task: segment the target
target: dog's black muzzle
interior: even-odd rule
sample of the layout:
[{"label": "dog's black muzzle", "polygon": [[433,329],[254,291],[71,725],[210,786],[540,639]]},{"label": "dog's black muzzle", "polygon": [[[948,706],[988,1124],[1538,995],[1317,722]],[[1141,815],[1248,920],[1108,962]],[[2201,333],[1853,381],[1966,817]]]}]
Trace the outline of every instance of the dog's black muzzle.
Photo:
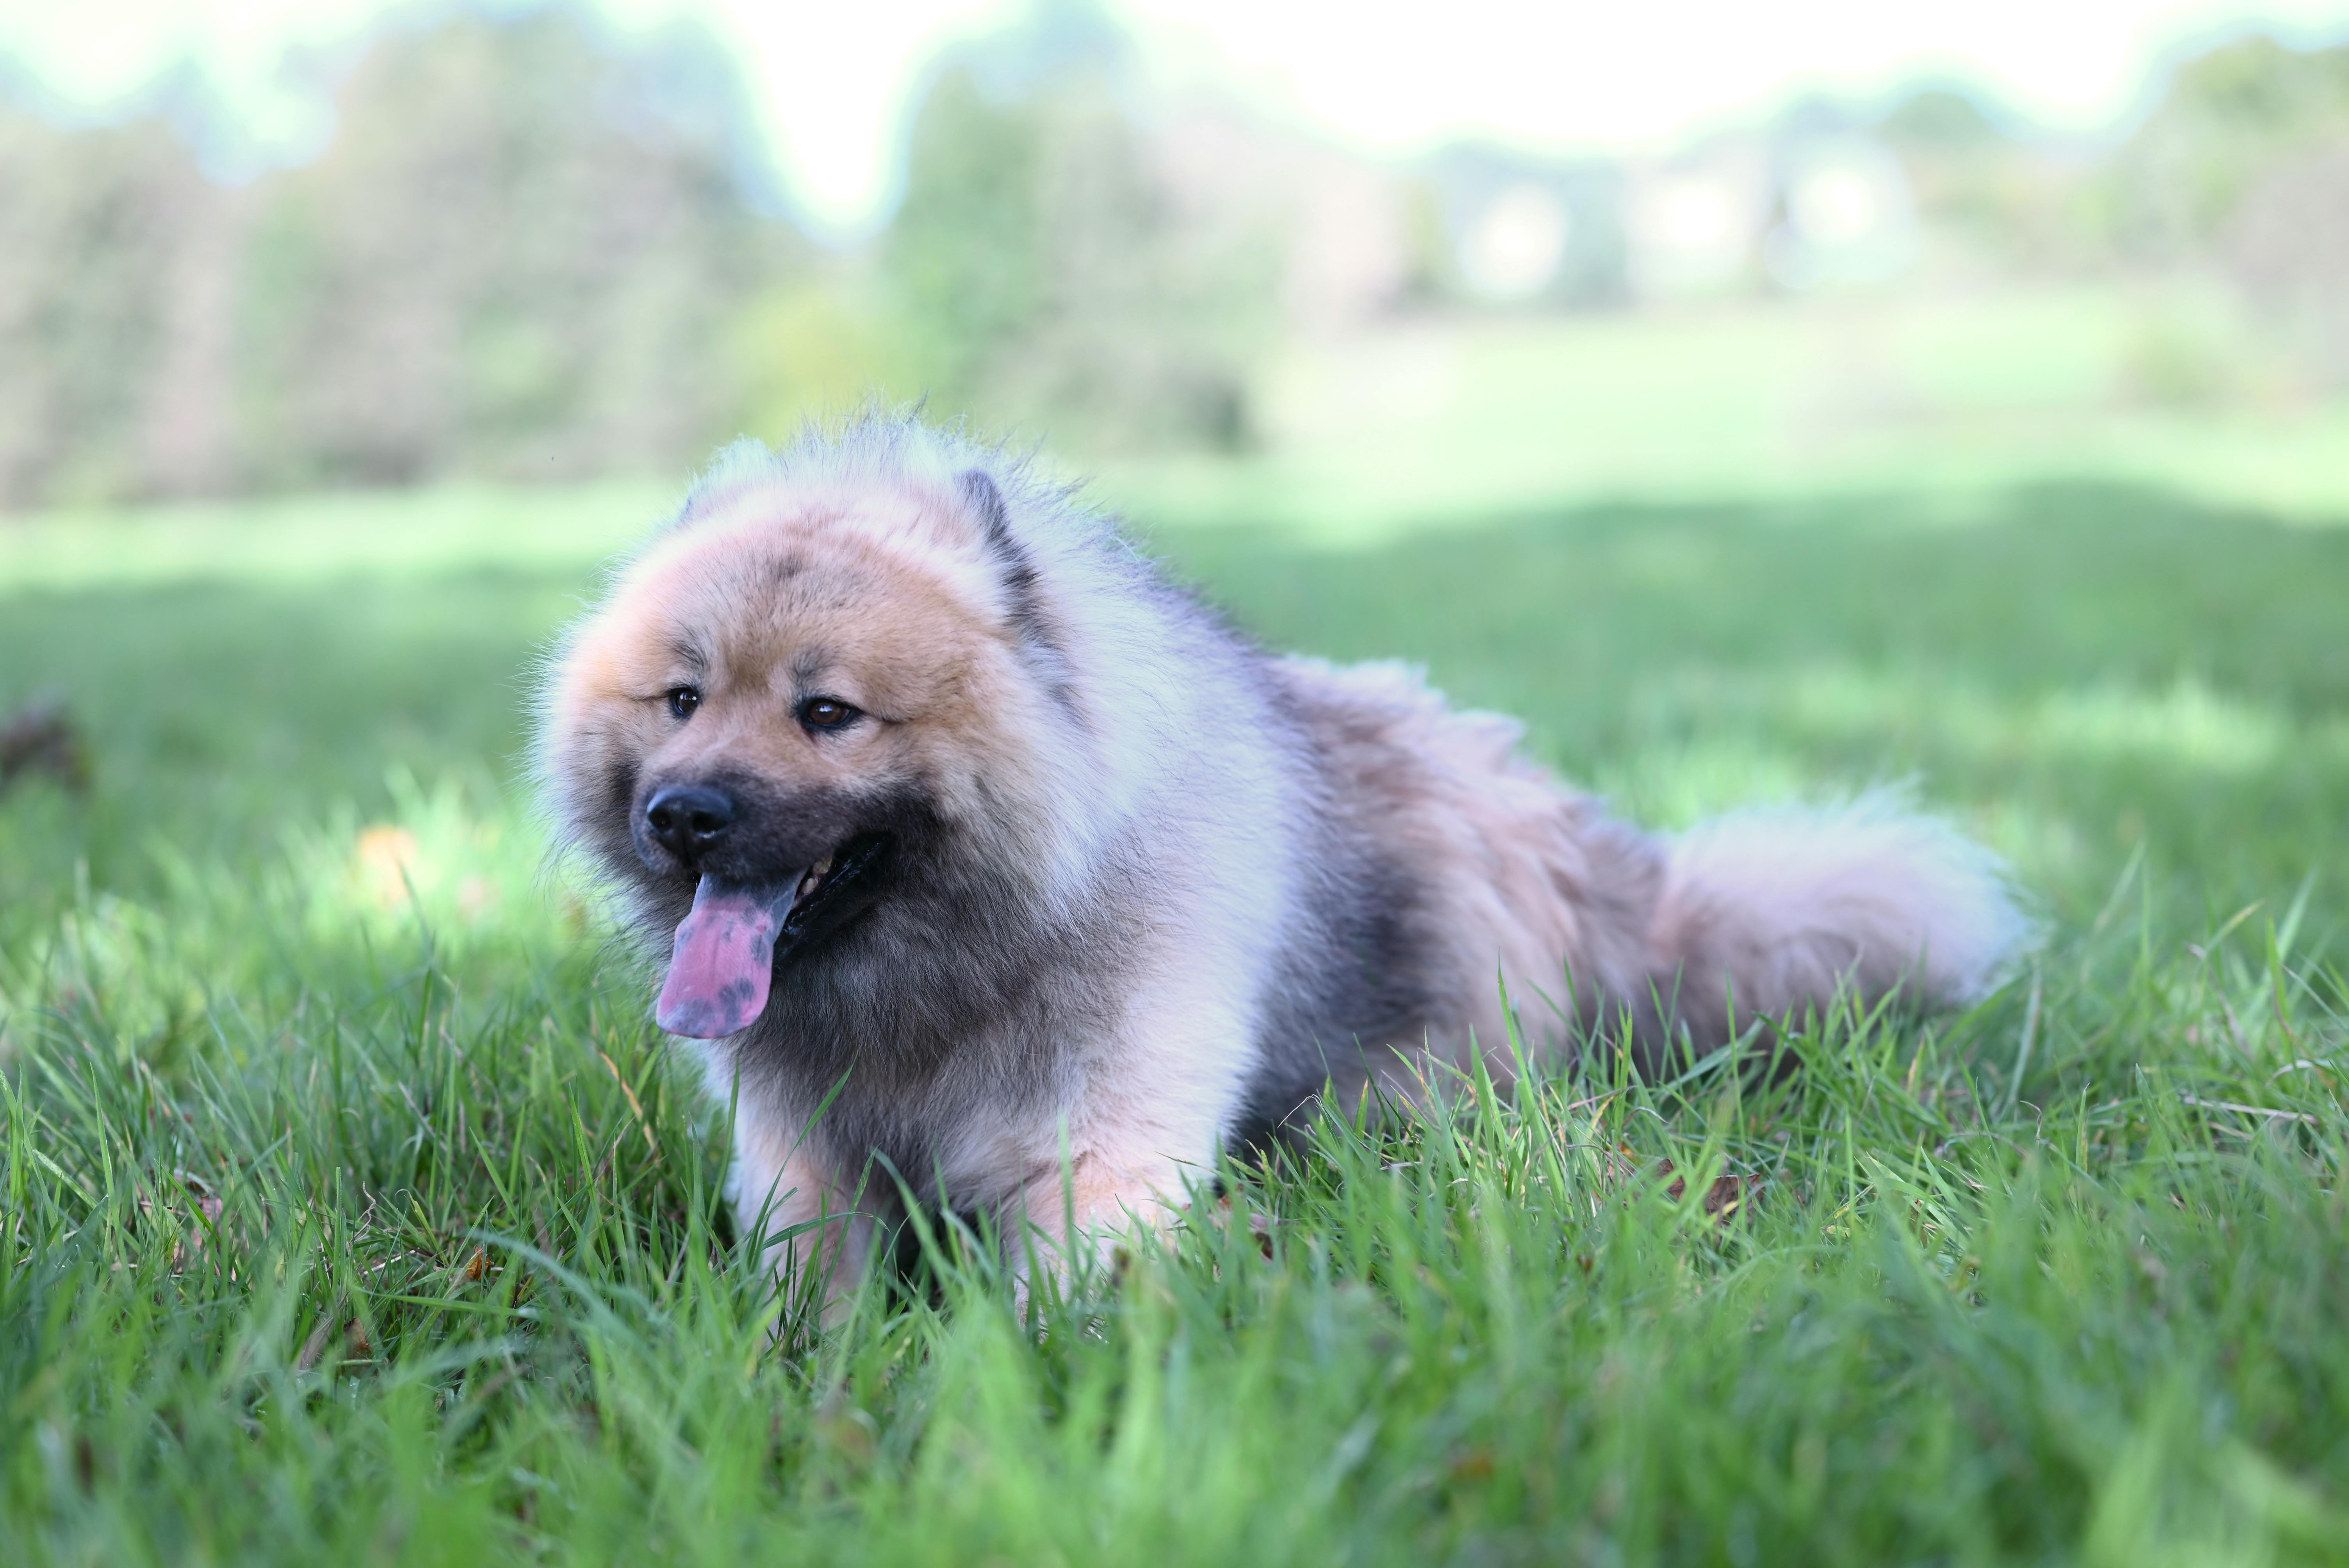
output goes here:
[{"label": "dog's black muzzle", "polygon": [[641,861],[657,874],[686,883],[705,881],[756,892],[778,912],[777,957],[840,924],[877,899],[897,838],[888,813],[835,791],[811,789],[782,795],[755,780],[721,775],[695,779],[647,783],[632,817],[632,836]]}]

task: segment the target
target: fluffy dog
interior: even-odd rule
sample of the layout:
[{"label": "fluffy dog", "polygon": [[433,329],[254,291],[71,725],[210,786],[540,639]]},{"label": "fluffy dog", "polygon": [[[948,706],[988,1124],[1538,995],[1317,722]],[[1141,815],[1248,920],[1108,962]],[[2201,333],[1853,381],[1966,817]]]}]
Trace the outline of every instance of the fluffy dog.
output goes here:
[{"label": "fluffy dog", "polygon": [[609,877],[647,947],[668,957],[657,1015],[664,1029],[700,1040],[712,1085],[737,1106],[734,1201],[745,1223],[796,1231],[778,1265],[851,1280],[904,1180],[926,1201],[1061,1246],[1108,1227],[1164,1220],[1224,1148],[1274,1135],[1319,1093],[1420,1095],[1433,1069],[1484,1061],[1504,1081],[1515,1068],[1503,984],[1528,1049],[1570,1050],[1604,1030],[1651,1062],[1672,1044],[1717,1045],[1744,1025],[1850,995],[1954,1003],[1984,988],[2022,929],[1996,864],[1947,828],[1883,808],[1731,818],[1669,841],[1624,825],[1517,756],[1516,723],[1452,708],[1400,665],[1344,667],[1262,651],[1137,555],[1105,521],[1002,455],[907,421],[880,419],[777,453],[743,442],[722,457],[553,662],[543,710],[543,777],[562,834]]}]

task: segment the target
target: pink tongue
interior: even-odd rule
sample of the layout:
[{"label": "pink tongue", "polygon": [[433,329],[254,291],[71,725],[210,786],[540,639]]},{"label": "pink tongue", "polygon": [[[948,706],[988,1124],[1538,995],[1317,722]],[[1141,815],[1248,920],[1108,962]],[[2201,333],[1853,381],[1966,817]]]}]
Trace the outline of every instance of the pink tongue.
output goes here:
[{"label": "pink tongue", "polygon": [[723,885],[706,875],[698,884],[692,910],[677,929],[671,963],[657,1006],[657,1022],[670,1034],[692,1037],[719,1039],[745,1028],[761,1014],[768,999],[778,923],[774,898],[746,889]]}]

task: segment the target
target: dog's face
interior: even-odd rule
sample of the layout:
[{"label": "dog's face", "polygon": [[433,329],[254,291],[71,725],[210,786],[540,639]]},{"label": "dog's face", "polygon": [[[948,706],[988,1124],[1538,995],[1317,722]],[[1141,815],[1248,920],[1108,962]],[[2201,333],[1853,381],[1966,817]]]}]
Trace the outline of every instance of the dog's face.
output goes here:
[{"label": "dog's face", "polygon": [[1050,718],[1019,658],[1018,609],[985,506],[1000,499],[966,487],[935,491],[862,489],[836,496],[755,488],[683,524],[639,561],[579,634],[556,676],[549,718],[549,761],[570,830],[660,913],[693,904],[678,928],[660,1019],[673,1032],[716,1037],[747,1026],[763,1007],[772,966],[843,930],[920,866],[912,862],[945,831],[1019,792],[1022,728]]}]

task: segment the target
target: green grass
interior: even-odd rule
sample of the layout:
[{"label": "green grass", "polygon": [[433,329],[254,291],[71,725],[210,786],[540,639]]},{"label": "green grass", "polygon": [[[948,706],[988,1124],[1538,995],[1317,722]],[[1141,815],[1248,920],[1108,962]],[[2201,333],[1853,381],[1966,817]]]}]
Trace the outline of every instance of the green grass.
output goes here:
[{"label": "green grass", "polygon": [[2140,488],[2079,484],[1766,503],[1583,503],[1332,546],[1244,528],[1164,529],[1155,542],[1271,641],[1340,655],[1415,658],[1459,697],[1526,717],[1537,752],[1661,825],[1755,799],[1817,798],[1899,779],[2001,847],[2044,905],[2047,942],[2013,986],[1970,1016],[1926,1026],[1840,1016],[1794,1040],[1806,1070],[1764,1093],[1710,1063],[1671,1086],[1551,1075],[1512,1099],[1464,1084],[1438,1115],[1377,1132],[1328,1125],[1296,1168],[1240,1173],[1176,1240],[1026,1325],[981,1257],[943,1234],[918,1298],[871,1290],[846,1327],[771,1338],[759,1284],[715,1196],[725,1129],[648,1028],[647,981],[554,885],[513,778],[530,661],[644,501],[631,493],[550,498],[522,543],[484,532],[493,498],[398,500],[151,517],[0,533],[0,705],[56,690],[91,730],[98,788],[87,802],[36,783],[0,799],[0,1540],[28,1563],[634,1562],[2349,1563],[2349,1006],[2338,963],[2349,895],[2349,537]]},{"label": "green grass", "polygon": [[1393,323],[1342,340],[1298,346],[1270,369],[1257,395],[1266,449],[1245,461],[1158,460],[1129,470],[1159,511],[1201,523],[1271,518],[1327,539],[1387,539],[1435,523],[1474,524],[1506,508],[1613,501],[1748,503],[1931,492],[1935,514],[1971,515],[2015,487],[2094,476],[2309,523],[2349,517],[2349,398],[2324,386],[2226,291],[2183,279],[2055,287],[1863,293],[1804,301],[1737,299],[1666,311]]}]

